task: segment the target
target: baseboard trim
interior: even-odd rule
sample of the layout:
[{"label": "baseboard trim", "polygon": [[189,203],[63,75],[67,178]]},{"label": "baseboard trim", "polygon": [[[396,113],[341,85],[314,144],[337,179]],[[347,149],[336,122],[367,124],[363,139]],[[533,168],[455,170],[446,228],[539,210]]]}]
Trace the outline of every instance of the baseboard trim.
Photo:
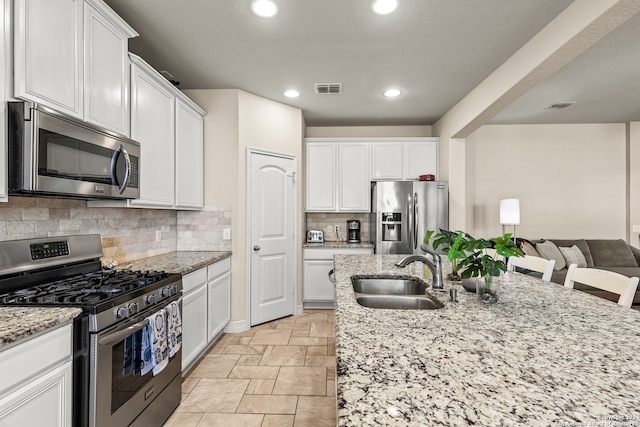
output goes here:
[{"label": "baseboard trim", "polygon": [[296,306],[294,315],[299,315],[303,314],[303,310],[304,308],[303,304],[300,304]]},{"label": "baseboard trim", "polygon": [[229,324],[224,328],[224,332],[227,333],[238,333],[243,332],[250,329],[250,325],[249,320],[243,320],[239,321],[235,321],[229,322]]}]

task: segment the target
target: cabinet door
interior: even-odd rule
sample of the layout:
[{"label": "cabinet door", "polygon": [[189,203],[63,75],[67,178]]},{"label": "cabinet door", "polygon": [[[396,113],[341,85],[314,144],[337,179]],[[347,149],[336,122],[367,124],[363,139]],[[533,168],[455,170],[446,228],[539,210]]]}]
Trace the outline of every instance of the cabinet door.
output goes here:
[{"label": "cabinet door", "polygon": [[329,271],[333,268],[333,260],[315,260],[304,260],[303,265],[303,301],[307,302],[324,301],[335,301],[335,296],[334,285],[331,281],[328,276]]},{"label": "cabinet door", "polygon": [[321,212],[336,211],[336,145],[333,143],[307,143],[306,152],[306,211],[317,211]]},{"label": "cabinet door", "polygon": [[140,173],[140,199],[130,201],[133,206],[149,206],[172,207],[174,203],[174,178],[175,174],[174,153],[174,98],[166,81],[159,75],[152,74],[136,65],[132,64],[131,137],[141,144]]},{"label": "cabinet door", "polygon": [[207,346],[207,287],[205,283],[202,286],[194,290],[183,296],[182,311],[182,328],[183,332],[182,339],[182,360],[183,372],[185,372]]},{"label": "cabinet door", "polygon": [[91,5],[88,2],[85,6],[85,56],[85,84],[84,88],[85,104],[85,120],[100,126],[124,135],[129,135],[129,96],[130,68],[128,56],[128,36]]},{"label": "cabinet door", "polygon": [[71,425],[72,399],[72,362],[70,361],[58,367],[38,376],[34,381],[23,383],[22,387],[10,393],[0,401],[0,426],[41,426],[66,427]]},{"label": "cabinet door", "polygon": [[175,205],[179,208],[202,208],[204,204],[204,151],[203,128],[203,117],[180,99],[176,99],[176,195]]},{"label": "cabinet door", "polygon": [[7,97],[7,76],[11,76],[11,70],[6,69],[12,62],[6,58],[7,50],[6,41],[10,40],[9,27],[7,24],[8,7],[11,0],[4,0],[0,2],[0,84],[0,202],[4,202],[8,201],[7,175],[7,126],[7,103],[6,105]]},{"label": "cabinet door", "polygon": [[36,102],[81,119],[83,115],[81,87],[83,76],[82,68],[83,64],[82,57],[83,47],[82,38],[83,0],[15,0],[15,70],[14,91],[16,97]]},{"label": "cabinet door", "polygon": [[208,283],[208,341],[211,342],[221,333],[230,320],[230,298],[231,276],[229,272]]},{"label": "cabinet door", "polygon": [[352,143],[338,143],[339,159],[338,163],[339,167],[338,188],[339,201],[338,210],[350,212],[369,212],[370,204],[369,151],[369,144],[365,142],[356,142]]},{"label": "cabinet door", "polygon": [[403,180],[403,151],[404,147],[402,142],[372,142],[370,148],[372,164],[371,176],[371,180]]},{"label": "cabinet door", "polygon": [[404,179],[409,180],[418,180],[420,175],[429,174],[434,174],[438,180],[438,142],[437,138],[433,138],[423,141],[405,142],[405,164]]}]

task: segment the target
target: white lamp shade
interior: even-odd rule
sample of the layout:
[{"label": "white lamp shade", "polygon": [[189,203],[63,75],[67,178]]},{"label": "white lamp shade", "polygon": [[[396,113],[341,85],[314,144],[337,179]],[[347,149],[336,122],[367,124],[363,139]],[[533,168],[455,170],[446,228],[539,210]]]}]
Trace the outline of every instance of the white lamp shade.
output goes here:
[{"label": "white lamp shade", "polygon": [[500,199],[500,224],[505,225],[520,225],[520,208],[519,199],[512,198],[514,199]]}]

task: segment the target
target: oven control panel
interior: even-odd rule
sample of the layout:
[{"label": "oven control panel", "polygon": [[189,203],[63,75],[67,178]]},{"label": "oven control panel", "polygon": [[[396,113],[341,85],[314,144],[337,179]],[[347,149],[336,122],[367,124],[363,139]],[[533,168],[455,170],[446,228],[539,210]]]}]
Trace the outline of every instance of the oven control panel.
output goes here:
[{"label": "oven control panel", "polygon": [[139,297],[125,305],[113,308],[113,312],[114,320],[123,319],[130,317],[143,310],[151,306],[158,304],[164,300],[179,293],[179,288],[177,284],[174,284],[158,289],[150,293],[145,294]]},{"label": "oven control panel", "polygon": [[32,260],[37,260],[56,257],[62,256],[69,255],[69,246],[68,241],[56,241],[58,242],[36,243],[30,245],[31,256]]}]

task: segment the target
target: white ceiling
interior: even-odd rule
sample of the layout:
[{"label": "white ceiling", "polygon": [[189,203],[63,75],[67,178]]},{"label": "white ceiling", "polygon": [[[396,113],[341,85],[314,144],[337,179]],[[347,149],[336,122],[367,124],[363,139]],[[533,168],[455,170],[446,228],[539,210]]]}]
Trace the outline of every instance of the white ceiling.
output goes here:
[{"label": "white ceiling", "polygon": [[[259,18],[250,12],[250,0],[105,0],[109,5],[140,33],[140,37],[130,40],[130,50],[141,56],[154,67],[171,73],[181,89],[216,89],[235,88],[301,108],[308,126],[409,125],[429,125],[436,121],[572,2],[567,0],[399,0],[398,10],[391,15],[377,16],[370,11],[371,0],[275,0],[281,12],[272,19]],[[497,115],[491,123],[548,123],[623,122],[640,121],[640,15],[637,15]],[[314,83],[343,83],[343,95],[315,95]],[[394,99],[385,99],[381,93],[391,85],[400,88],[404,95]],[[565,101],[577,101],[572,107],[557,111],[544,110],[547,105]],[[302,94],[296,99],[284,98],[283,91],[296,88]]]}]

